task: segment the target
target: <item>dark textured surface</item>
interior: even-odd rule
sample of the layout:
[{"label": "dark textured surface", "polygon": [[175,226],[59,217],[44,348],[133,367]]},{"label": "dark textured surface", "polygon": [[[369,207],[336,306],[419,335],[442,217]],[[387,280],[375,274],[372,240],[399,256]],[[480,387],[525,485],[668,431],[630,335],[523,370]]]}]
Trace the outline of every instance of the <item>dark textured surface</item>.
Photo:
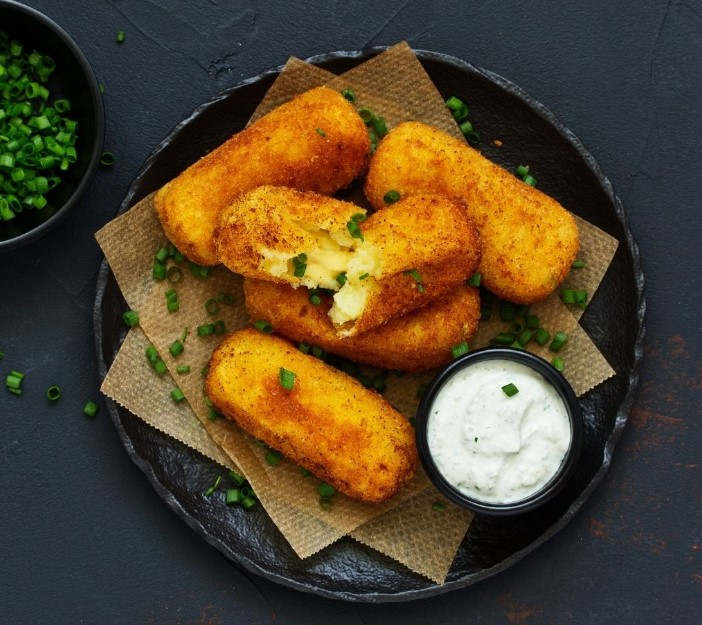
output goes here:
[{"label": "dark textured surface", "polygon": [[[551,3],[417,3],[297,3],[161,2],[123,2],[38,2],[34,4],[66,27],[84,49],[106,87],[108,146],[120,159],[112,172],[102,172],[81,205],[49,238],[12,255],[0,280],[0,337],[4,369],[19,368],[28,373],[22,400],[0,393],[4,434],[1,445],[0,615],[9,622],[110,623],[325,623],[332,619],[341,623],[697,623],[702,589],[700,518],[700,327],[693,295],[700,291],[698,200],[701,157],[702,9],[697,2]],[[551,108],[588,145],[622,197],[641,250],[648,285],[647,352],[638,399],[607,479],[565,530],[513,569],[468,590],[404,606],[358,606],[312,598],[241,573],[201,541],[159,501],[139,470],[129,461],[105,412],[92,424],[79,414],[83,400],[98,393],[89,317],[99,256],[91,234],[111,216],[145,156],[197,104],[240,79],[283,62],[288,53],[304,56],[336,49],[391,42],[406,37],[413,46],[448,52],[509,77]],[[60,405],[47,407],[42,391],[54,381],[65,387]],[[127,43],[118,49],[113,36],[119,27],[127,31]]]},{"label": "dark textured surface", "polygon": [[[487,74],[458,59],[433,52],[418,51],[419,58],[444,97],[470,94],[472,120],[486,139],[480,149],[507,168],[514,168],[518,162],[538,163],[543,188],[569,208],[623,241],[582,322],[618,374],[579,399],[583,434],[582,453],[562,491],[539,509],[512,518],[476,517],[462,543],[444,585],[440,587],[379,554],[344,538],[309,560],[301,562],[263,514],[232,515],[228,509],[202,497],[202,491],[212,480],[217,466],[199,459],[112,402],[106,404],[129,453],[170,507],[211,544],[235,562],[274,581],[327,597],[367,602],[409,601],[468,586],[512,565],[562,528],[574,515],[605,474],[630,409],[642,351],[643,283],[636,248],[623,221],[623,209],[594,161],[567,129],[561,127],[550,112],[503,78]],[[275,76],[275,71],[248,79],[200,107],[163,140],[136,178],[120,208],[122,212],[243,126]],[[98,278],[94,318],[100,375],[104,374],[125,333],[120,314],[126,306],[109,271],[103,267]],[[338,74],[378,52],[372,49],[365,53],[341,52],[313,57],[314,62]],[[486,138],[499,136],[505,145],[498,149]]]}]

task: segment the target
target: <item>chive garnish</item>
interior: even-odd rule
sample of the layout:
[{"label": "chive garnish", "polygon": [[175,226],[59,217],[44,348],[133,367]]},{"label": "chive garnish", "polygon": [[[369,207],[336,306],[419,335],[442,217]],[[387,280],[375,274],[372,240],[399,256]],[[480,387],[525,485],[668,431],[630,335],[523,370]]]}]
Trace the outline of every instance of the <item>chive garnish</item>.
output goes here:
[{"label": "chive garnish", "polygon": [[368,278],[369,277],[369,273],[365,272],[367,273],[360,274],[358,279],[360,280],[364,280]]},{"label": "chive garnish", "polygon": [[425,288],[423,283],[421,274],[415,269],[411,269],[403,272],[413,278],[417,286],[418,293],[425,293]]},{"label": "chive garnish", "polygon": [[282,454],[274,450],[270,449],[265,452],[265,459],[268,464],[272,466],[277,466],[281,463],[282,459]]},{"label": "chive garnish", "polygon": [[209,298],[205,303],[205,309],[208,314],[213,315],[217,314],[219,311],[219,303],[213,298]]},{"label": "chive garnish", "polygon": [[560,331],[555,334],[552,342],[549,347],[550,351],[555,352],[560,351],[567,341],[568,335],[564,332]]},{"label": "chive garnish", "polygon": [[175,387],[175,388],[171,390],[170,395],[172,399],[175,403],[179,403],[185,399],[185,396],[181,389],[177,387]]},{"label": "chive garnish", "polygon": [[62,393],[60,387],[57,385],[52,385],[48,387],[46,392],[46,396],[49,401],[54,402],[61,398]]},{"label": "chive garnish", "polygon": [[501,388],[507,397],[511,397],[515,395],[519,392],[517,387],[513,383],[509,383],[509,384],[502,386]]},{"label": "chive garnish", "polygon": [[439,512],[443,511],[446,509],[446,505],[442,502],[438,501],[436,501],[432,503],[432,510]]},{"label": "chive garnish", "polygon": [[273,329],[272,325],[268,322],[264,320],[257,320],[253,322],[253,326],[258,330],[263,333],[268,334],[272,333]]},{"label": "chive garnish", "polygon": [[139,325],[139,313],[133,310],[129,310],[123,313],[122,318],[124,322],[128,327],[133,328]]},{"label": "chive garnish", "polygon": [[574,269],[580,269],[585,267],[587,263],[583,260],[579,260],[577,259],[572,263],[571,267]]},{"label": "chive garnish", "polygon": [[355,104],[356,98],[355,92],[351,88],[346,88],[341,91],[342,96],[350,102]]},{"label": "chive garnish", "polygon": [[282,367],[280,367],[279,372],[279,380],[280,384],[284,389],[288,390],[292,390],[295,382],[296,374],[293,372]]},{"label": "chive garnish", "polygon": [[169,347],[169,352],[174,358],[180,355],[184,351],[184,347],[183,343],[179,340],[174,340]]},{"label": "chive garnish", "polygon": [[125,43],[124,42],[126,38],[126,35],[124,31],[118,31],[116,35],[116,43],[119,44]]},{"label": "chive garnish", "polygon": [[98,406],[94,401],[89,401],[85,403],[83,408],[83,412],[86,416],[90,418],[94,418],[97,414],[99,410]]},{"label": "chive garnish", "polygon": [[316,128],[316,133],[323,137],[326,137],[326,133],[320,128]]},{"label": "chive garnish", "polygon": [[481,273],[475,273],[468,279],[468,284],[473,287],[479,287],[481,283],[481,277],[482,279]]},{"label": "chive garnish", "polygon": [[191,369],[192,368],[188,365],[180,365],[176,367],[176,372],[181,375],[190,373]]},{"label": "chive garnish", "polygon": [[292,261],[294,269],[294,276],[299,278],[304,276],[306,270],[307,264],[307,255],[304,253],[302,253],[292,258]]},{"label": "chive garnish", "polygon": [[318,485],[317,489],[320,497],[328,499],[332,497],[336,492],[335,487],[325,482],[323,482]]},{"label": "chive garnish", "polygon": [[396,190],[393,189],[386,192],[383,198],[386,205],[390,205],[400,200],[400,193]]},{"label": "chive garnish", "polygon": [[347,276],[346,272],[342,272],[336,276],[336,280],[340,287],[343,287],[347,280]]},{"label": "chive garnish", "polygon": [[557,370],[560,372],[564,372],[564,364],[565,364],[563,359],[559,357],[554,357],[551,362],[552,366]]},{"label": "chive garnish", "polygon": [[467,341],[462,341],[451,348],[451,352],[454,359],[464,355],[469,352],[469,346]]}]

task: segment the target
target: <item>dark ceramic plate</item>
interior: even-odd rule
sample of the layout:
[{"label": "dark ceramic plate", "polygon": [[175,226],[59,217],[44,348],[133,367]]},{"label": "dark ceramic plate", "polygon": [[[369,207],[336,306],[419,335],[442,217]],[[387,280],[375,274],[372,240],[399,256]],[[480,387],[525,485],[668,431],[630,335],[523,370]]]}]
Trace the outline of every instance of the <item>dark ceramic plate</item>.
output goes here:
[{"label": "dark ceramic plate", "polygon": [[[541,189],[559,200],[567,207],[617,238],[621,244],[604,280],[580,322],[618,373],[580,399],[584,420],[583,453],[568,485],[543,508],[514,518],[476,517],[458,552],[445,584],[441,587],[347,537],[305,561],[298,559],[261,507],[248,512],[208,504],[201,495],[203,485],[210,483],[221,468],[156,430],[112,402],[107,404],[127,451],[167,504],[197,533],[235,563],[252,572],[297,589],[346,600],[372,602],[413,600],[469,585],[509,567],[557,532],[571,519],[606,473],[615,445],[626,422],[640,363],[644,313],[643,282],[636,246],[627,225],[623,209],[610,184],[577,138],[560,124],[548,110],[501,77],[445,55],[418,50],[420,60],[443,95],[458,95],[469,103],[473,123],[485,139],[501,138],[505,146],[499,149],[487,140],[481,149],[491,159],[509,168],[525,162],[534,166]],[[185,167],[241,129],[277,75],[279,68],[241,83],[200,108],[174,129],[147,161],[120,207],[123,211],[182,171]],[[120,315],[126,306],[109,269],[104,262],[99,275],[94,315],[97,354],[103,377],[125,335]],[[339,74],[383,49],[358,52],[336,52],[309,60]]]}]

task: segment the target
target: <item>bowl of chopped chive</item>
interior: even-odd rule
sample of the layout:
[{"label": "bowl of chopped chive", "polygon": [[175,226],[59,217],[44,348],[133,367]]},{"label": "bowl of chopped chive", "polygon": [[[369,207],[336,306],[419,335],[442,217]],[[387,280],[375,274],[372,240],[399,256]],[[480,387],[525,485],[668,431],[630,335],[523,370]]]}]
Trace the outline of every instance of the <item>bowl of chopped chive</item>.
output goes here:
[{"label": "bowl of chopped chive", "polygon": [[89,184],[99,164],[103,147],[104,114],[99,85],[86,58],[71,37],[51,19],[34,9],[10,0],[0,0],[0,251],[10,250],[26,244],[47,233],[76,203]]},{"label": "bowl of chopped chive", "polygon": [[530,352],[510,347],[488,347],[464,354],[445,367],[438,375],[424,395],[417,412],[416,435],[418,453],[429,478],[445,496],[459,505],[479,513],[495,516],[522,514],[543,505],[561,490],[578,462],[582,445],[582,418],[579,404],[573,389],[555,365]]}]

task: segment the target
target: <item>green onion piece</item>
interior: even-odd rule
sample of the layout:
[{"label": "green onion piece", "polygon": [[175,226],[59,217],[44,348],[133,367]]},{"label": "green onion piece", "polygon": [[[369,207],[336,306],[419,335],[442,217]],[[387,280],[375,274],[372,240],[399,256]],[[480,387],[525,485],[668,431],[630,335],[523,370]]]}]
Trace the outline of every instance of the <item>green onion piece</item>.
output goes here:
[{"label": "green onion piece", "polygon": [[501,387],[501,388],[505,394],[509,397],[511,397],[515,395],[519,392],[517,387],[512,383],[507,384]]},{"label": "green onion piece", "polygon": [[269,334],[273,332],[273,328],[271,324],[264,320],[257,320],[253,322],[253,326],[262,333]]},{"label": "green onion piece", "polygon": [[212,269],[211,267],[202,266],[197,264],[193,262],[189,262],[189,266],[191,274],[196,277],[201,279],[205,279],[209,277],[211,273]]},{"label": "green onion piece", "polygon": [[432,510],[439,512],[444,511],[446,508],[446,504],[440,501],[436,501],[432,503]]},{"label": "green onion piece", "polygon": [[238,486],[242,486],[247,482],[244,476],[236,471],[230,470],[228,473],[228,477]]},{"label": "green onion piece", "polygon": [[499,345],[511,345],[515,340],[514,335],[509,333],[500,333],[494,337],[490,341],[491,343]]},{"label": "green onion piece", "polygon": [[578,260],[576,259],[572,264],[572,268],[575,269],[580,269],[585,267],[587,263],[583,260]]},{"label": "green onion piece", "polygon": [[546,345],[551,337],[548,331],[543,329],[544,328],[539,328],[536,332],[534,338],[539,345]]},{"label": "green onion piece", "polygon": [[323,137],[326,137],[326,133],[320,128],[316,128],[316,133]]},{"label": "green onion piece", "polygon": [[315,293],[311,292],[309,296],[309,300],[313,305],[317,306],[321,304],[321,300],[320,296]]},{"label": "green onion piece", "polygon": [[243,508],[247,510],[254,506],[256,503],[256,499],[251,496],[244,496],[241,501],[241,504]]},{"label": "green onion piece", "polygon": [[126,36],[124,31],[118,31],[116,35],[116,44],[120,44],[124,43]]},{"label": "green onion piece", "polygon": [[176,371],[179,374],[186,374],[190,373],[191,369],[192,368],[188,365],[181,365],[177,366]]},{"label": "green onion piece", "polygon": [[178,300],[177,292],[175,289],[171,288],[165,292],[165,296],[167,301],[169,302]]},{"label": "green onion piece", "polygon": [[332,497],[336,493],[336,489],[331,485],[325,482],[323,482],[318,485],[317,490],[320,496],[320,497],[328,499]]},{"label": "green onion piece", "polygon": [[83,408],[83,412],[86,416],[90,418],[94,418],[97,414],[99,410],[98,406],[94,401],[89,401],[85,403]]},{"label": "green onion piece", "polygon": [[352,238],[357,238],[363,241],[364,239],[363,234],[360,228],[358,221],[352,218],[351,220],[347,222],[347,228]]},{"label": "green onion piece", "polygon": [[374,113],[370,110],[366,108],[360,108],[359,110],[358,108],[358,113],[362,120],[367,124],[373,119],[374,115]]},{"label": "green onion piece", "polygon": [[403,272],[403,273],[412,277],[415,282],[417,286],[417,290],[421,293],[425,293],[425,288],[422,281],[422,277],[420,273],[415,269],[411,269]]},{"label": "green onion piece", "polygon": [[215,335],[220,335],[225,334],[226,330],[226,328],[224,320],[219,320],[215,321],[214,326],[214,331]]},{"label": "green onion piece", "polygon": [[24,376],[25,375],[12,371],[6,378],[6,387],[11,390],[20,390]]},{"label": "green onion piece", "polygon": [[204,306],[207,313],[211,315],[217,314],[219,311],[219,305],[215,299],[211,298],[206,301]]},{"label": "green onion piece", "polygon": [[183,343],[179,340],[174,340],[169,347],[169,351],[174,358],[180,355],[184,351],[184,347]]},{"label": "green onion piece", "polygon": [[152,365],[160,358],[156,349],[153,345],[149,345],[146,349],[145,353],[147,358]]},{"label": "green onion piece", "polygon": [[464,355],[469,352],[469,346],[467,341],[462,341],[451,348],[451,352],[454,359]]},{"label": "green onion piece", "polygon": [[514,320],[515,314],[515,309],[514,305],[510,302],[502,302],[500,306],[500,317],[502,321],[510,322]]},{"label": "green onion piece", "polygon": [[342,96],[350,102],[355,104],[356,98],[355,92],[351,88],[346,88],[341,91]]},{"label": "green onion piece", "polygon": [[368,274],[367,272],[360,275],[359,275],[358,279],[360,280],[364,280],[368,278],[369,276],[369,272]]},{"label": "green onion piece", "polygon": [[325,351],[321,348],[317,346],[312,346],[311,351],[312,355],[317,358],[320,359],[324,359],[325,355],[326,355]]},{"label": "green onion piece", "polygon": [[386,192],[383,198],[386,205],[392,204],[396,202],[401,198],[400,193],[396,190],[393,189]]},{"label": "green onion piece", "polygon": [[215,298],[218,303],[226,305],[233,305],[234,301],[234,296],[230,293],[219,293]]},{"label": "green onion piece", "polygon": [[176,299],[171,301],[167,301],[167,309],[169,313],[173,313],[178,311],[179,309],[179,303]]},{"label": "green onion piece", "polygon": [[481,273],[475,273],[468,279],[468,284],[473,287],[479,287],[481,282]]},{"label": "green onion piece", "polygon": [[568,339],[568,335],[564,332],[560,331],[555,334],[552,342],[549,347],[550,351],[554,352],[558,352],[564,346]]},{"label": "green onion piece", "polygon": [[302,342],[298,344],[298,350],[305,354],[309,354],[311,346],[306,343]]},{"label": "green onion piece", "polygon": [[227,506],[235,505],[240,502],[241,498],[241,491],[237,488],[232,488],[234,489],[229,489],[225,491],[225,502]]},{"label": "green onion piece", "polygon": [[470,135],[475,131],[471,122],[467,120],[466,120],[459,124],[459,128],[464,136],[468,136]]},{"label": "green onion piece", "polygon": [[51,385],[46,392],[47,399],[52,402],[57,401],[62,395],[60,387],[57,385]]},{"label": "green onion piece", "polygon": [[537,315],[530,314],[526,316],[526,327],[530,329],[535,330],[539,328],[539,319]]},{"label": "green onion piece", "polygon": [[281,463],[282,459],[282,454],[275,450],[269,449],[265,454],[265,459],[267,463],[271,466],[277,466]]},{"label": "green onion piece", "polygon": [[171,284],[175,284],[181,281],[183,276],[183,272],[178,266],[172,266],[168,268],[166,276],[168,280]]},{"label": "green onion piece", "polygon": [[160,357],[154,364],[153,367],[155,372],[160,376],[162,376],[167,372],[167,368],[164,362]]},{"label": "green onion piece", "polygon": [[166,266],[156,260],[153,265],[152,276],[155,281],[163,281],[166,277]]},{"label": "green onion piece", "polygon": [[304,477],[308,477],[312,475],[311,471],[303,467],[300,467],[300,474]]},{"label": "green onion piece", "polygon": [[576,299],[575,290],[571,289],[563,289],[560,294],[561,300],[566,304],[572,304],[576,303]]},{"label": "green onion piece", "polygon": [[575,290],[575,300],[577,304],[584,308],[584,306],[588,299],[588,295],[587,291],[583,290]]},{"label": "green onion piece", "polygon": [[516,175],[523,179],[529,172],[529,166],[527,165],[518,165],[515,170]]},{"label": "green onion piece", "polygon": [[167,247],[161,247],[157,252],[155,256],[155,259],[160,263],[164,264],[169,257],[169,252]]},{"label": "green onion piece", "polygon": [[307,255],[304,253],[302,253],[292,258],[292,262],[294,267],[294,276],[299,277],[303,277],[305,273],[307,265]]},{"label": "green onion piece", "polygon": [[460,122],[465,119],[469,115],[469,111],[467,106],[462,100],[455,96],[450,96],[446,101],[446,105],[452,113],[455,120]]},{"label": "green onion piece", "polygon": [[380,138],[384,137],[387,133],[387,126],[384,117],[380,116],[375,116],[369,121],[377,137]]},{"label": "green onion piece", "polygon": [[559,357],[554,357],[551,362],[551,363],[554,368],[560,372],[564,371],[565,364],[563,359]]},{"label": "green onion piece", "polygon": [[292,390],[295,382],[296,374],[293,372],[282,367],[280,367],[279,372],[279,380],[280,384],[284,389],[288,390]]},{"label": "green onion piece", "polygon": [[215,330],[215,327],[214,323],[210,323],[197,326],[196,332],[198,336],[208,336],[214,334]]},{"label": "green onion piece", "polygon": [[517,340],[516,340],[509,346],[514,349],[522,350],[524,349],[521,343]]},{"label": "green onion piece", "polygon": [[526,346],[531,340],[534,334],[534,331],[530,329],[525,329],[518,335],[517,340],[521,346]]},{"label": "green onion piece", "polygon": [[537,186],[537,181],[534,177],[529,174],[527,174],[523,179],[524,182],[529,185],[533,187]]},{"label": "green onion piece", "polygon": [[336,280],[340,287],[344,286],[344,285],[347,281],[347,276],[346,272],[342,272],[336,276]]},{"label": "green onion piece", "polygon": [[208,497],[210,496],[218,489],[222,479],[222,474],[218,475],[213,484],[205,490],[204,495],[204,496]]},{"label": "green onion piece", "polygon": [[129,310],[123,313],[122,318],[124,322],[128,327],[133,328],[139,325],[139,315],[137,311]]},{"label": "green onion piece", "polygon": [[175,403],[179,403],[185,399],[185,396],[181,389],[177,387],[175,387],[175,388],[171,390],[170,395],[172,399]]},{"label": "green onion piece", "polygon": [[116,160],[115,156],[112,152],[106,151],[102,153],[99,163],[103,166],[108,167],[113,166]]}]

